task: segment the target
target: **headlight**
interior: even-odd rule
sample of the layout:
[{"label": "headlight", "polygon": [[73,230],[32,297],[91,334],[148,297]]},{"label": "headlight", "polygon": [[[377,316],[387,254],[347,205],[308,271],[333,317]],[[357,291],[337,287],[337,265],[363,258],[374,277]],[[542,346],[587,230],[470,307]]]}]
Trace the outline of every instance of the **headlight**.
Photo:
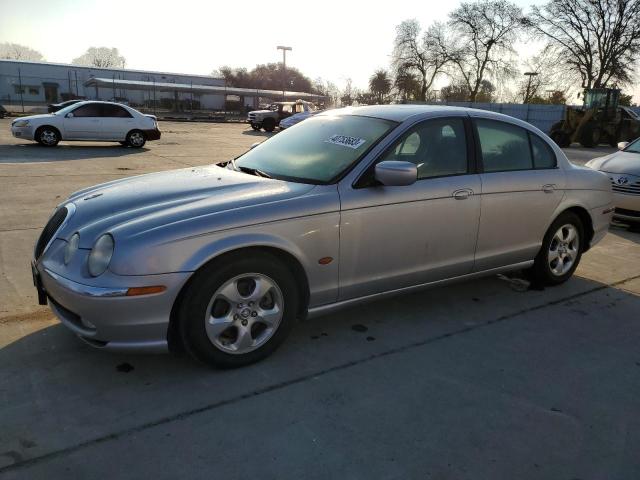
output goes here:
[{"label": "headlight", "polygon": [[29,125],[29,120],[16,120],[13,125],[17,127],[25,127]]},{"label": "headlight", "polygon": [[109,234],[104,234],[96,241],[88,257],[88,269],[91,276],[95,277],[101,275],[107,268],[113,255],[114,247],[114,242],[113,237]]},{"label": "headlight", "polygon": [[74,233],[67,244],[64,253],[64,265],[68,265],[72,258],[75,254],[78,249],[79,241],[80,238],[79,233]]}]

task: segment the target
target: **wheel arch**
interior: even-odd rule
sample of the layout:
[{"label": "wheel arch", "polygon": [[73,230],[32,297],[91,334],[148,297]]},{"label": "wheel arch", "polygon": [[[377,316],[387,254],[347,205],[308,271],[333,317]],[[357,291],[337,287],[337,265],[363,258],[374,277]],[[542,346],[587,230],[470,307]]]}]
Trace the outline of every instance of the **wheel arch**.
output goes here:
[{"label": "wheel arch", "polygon": [[201,264],[190,276],[181,288],[173,304],[170,314],[170,319],[167,334],[167,339],[170,350],[175,352],[183,350],[182,340],[178,330],[178,316],[184,296],[188,289],[192,284],[197,273],[213,264],[223,262],[231,256],[240,254],[245,255],[263,255],[265,254],[274,256],[291,270],[297,284],[301,286],[302,300],[300,304],[298,315],[304,317],[307,311],[310,295],[309,283],[307,274],[300,260],[292,253],[282,248],[270,245],[253,245],[251,246],[245,246],[227,250],[219,253]]},{"label": "wheel arch", "polygon": [[589,250],[591,242],[595,233],[592,219],[588,209],[582,205],[576,204],[562,205],[554,214],[551,219],[547,228],[561,215],[566,212],[571,212],[579,217],[583,225],[586,243],[585,241],[583,253]]},{"label": "wheel arch", "polygon": [[45,124],[36,128],[33,139],[38,142],[38,136],[40,131],[45,128],[50,128],[56,131],[58,135],[60,140],[62,140],[63,139],[61,131],[59,128],[49,124]]}]

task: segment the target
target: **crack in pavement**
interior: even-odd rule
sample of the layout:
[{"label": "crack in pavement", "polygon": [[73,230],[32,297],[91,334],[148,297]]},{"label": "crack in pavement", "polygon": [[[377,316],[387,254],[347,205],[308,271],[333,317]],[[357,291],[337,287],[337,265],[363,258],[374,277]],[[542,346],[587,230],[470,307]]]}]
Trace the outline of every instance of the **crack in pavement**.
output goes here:
[{"label": "crack in pavement", "polygon": [[35,457],[23,460],[0,468],[0,473],[17,470],[76,452],[86,448],[113,440],[118,440],[155,427],[186,419],[192,416],[276,391],[333,373],[341,371],[382,358],[404,352],[499,323],[527,313],[563,303],[570,300],[588,295],[635,280],[640,279],[640,274],[608,284],[602,284],[591,289],[527,308],[489,320],[483,323],[462,328],[367,356],[285,381],[280,382],[223,400],[218,401],[204,406],[188,410],[105,435]]}]

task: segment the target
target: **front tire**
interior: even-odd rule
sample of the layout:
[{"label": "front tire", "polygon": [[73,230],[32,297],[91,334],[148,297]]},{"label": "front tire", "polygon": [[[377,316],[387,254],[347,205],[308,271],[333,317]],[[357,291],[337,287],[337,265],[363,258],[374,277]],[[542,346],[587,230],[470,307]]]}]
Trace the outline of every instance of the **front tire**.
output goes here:
[{"label": "front tire", "polygon": [[231,368],[243,366],[256,362],[270,355],[287,337],[294,325],[299,306],[299,291],[296,282],[288,268],[275,257],[267,253],[252,255],[230,254],[221,261],[211,263],[195,274],[182,299],[178,317],[180,334],[186,350],[194,358],[214,367]]},{"label": "front tire", "polygon": [[578,216],[571,212],[564,212],[553,222],[547,231],[543,240],[542,246],[529,272],[531,280],[537,285],[548,286],[558,285],[567,281],[574,273],[579,263],[584,247],[585,236],[583,223]]},{"label": "front tire", "polygon": [[261,127],[260,125],[255,123],[251,123],[251,127],[254,131],[258,131],[262,128]]},{"label": "front tire", "polygon": [[59,142],[61,138],[59,131],[56,128],[48,126],[44,126],[39,128],[36,132],[35,137],[36,141],[40,144],[47,147],[52,147],[56,146]]},{"label": "front tire", "polygon": [[144,134],[141,130],[133,130],[127,134],[126,140],[126,144],[134,148],[142,148],[146,142],[146,138]]}]

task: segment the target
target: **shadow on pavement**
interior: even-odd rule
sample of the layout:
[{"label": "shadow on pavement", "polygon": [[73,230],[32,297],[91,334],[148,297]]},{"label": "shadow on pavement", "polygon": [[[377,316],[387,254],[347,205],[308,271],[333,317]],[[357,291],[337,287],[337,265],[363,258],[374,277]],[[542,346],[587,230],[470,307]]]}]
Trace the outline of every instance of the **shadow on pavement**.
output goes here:
[{"label": "shadow on pavement", "polygon": [[0,145],[0,164],[5,163],[46,163],[59,161],[80,160],[84,160],[93,158],[118,157],[140,154],[148,151],[148,148],[131,148],[112,143],[94,143],[80,142],[68,143],[62,142],[55,147],[44,147],[36,143],[3,145]]},{"label": "shadow on pavement", "polygon": [[[482,279],[410,294],[347,309],[338,313],[300,323],[279,351],[261,363],[237,370],[213,370],[183,356],[169,355],[148,356],[113,354],[97,351],[81,342],[59,324],[26,335],[0,349],[0,389],[4,407],[0,415],[0,469],[57,451],[74,451],[99,444],[180,422],[197,422],[200,415],[213,415],[224,425],[229,409],[239,414],[246,402],[262,404],[265,412],[278,406],[270,397],[293,395],[280,406],[288,422],[320,422],[327,435],[348,417],[366,430],[375,424],[386,430],[383,412],[376,409],[395,404],[392,425],[404,422],[398,412],[428,391],[437,396],[438,388],[452,389],[456,403],[466,405],[465,417],[480,419],[467,425],[444,422],[450,438],[465,438],[467,428],[475,429],[474,445],[480,459],[492,454],[516,463],[532,458],[523,445],[530,444],[531,419],[547,418],[549,407],[580,409],[584,418],[606,407],[586,393],[616,382],[629,373],[617,371],[617,357],[636,355],[640,331],[630,312],[640,305],[640,297],[577,276],[562,286],[541,291],[522,291],[495,277]],[[269,433],[254,430],[256,419],[251,416],[230,414],[227,428],[209,430],[210,445],[226,444],[224,456],[242,457],[243,447],[269,444]],[[428,410],[430,418],[453,419],[459,415],[446,399],[431,398],[420,411],[406,412],[414,423],[411,443],[430,443],[432,451],[422,462],[436,464],[457,449],[446,441],[438,453],[439,435],[431,439],[429,426],[421,421]],[[358,437],[350,436],[345,448],[357,456],[375,445],[377,435]],[[482,418],[503,418],[510,433],[496,430]],[[556,421],[550,421],[538,436],[553,438]],[[245,442],[228,442],[223,439],[230,427]],[[548,407],[539,406],[542,386],[544,394],[555,392]],[[568,445],[587,441],[571,430]],[[385,457],[375,456],[374,464],[386,465]],[[393,377],[403,385],[386,388]],[[513,417],[504,417],[506,409],[519,412]],[[607,411],[616,412],[616,405],[606,403]],[[560,457],[557,464],[566,466],[568,458]],[[596,363],[585,368],[580,362],[588,360]],[[65,460],[61,452],[52,461]],[[610,359],[602,364],[599,355]]]}]

